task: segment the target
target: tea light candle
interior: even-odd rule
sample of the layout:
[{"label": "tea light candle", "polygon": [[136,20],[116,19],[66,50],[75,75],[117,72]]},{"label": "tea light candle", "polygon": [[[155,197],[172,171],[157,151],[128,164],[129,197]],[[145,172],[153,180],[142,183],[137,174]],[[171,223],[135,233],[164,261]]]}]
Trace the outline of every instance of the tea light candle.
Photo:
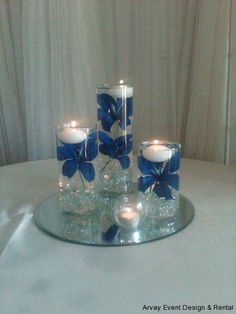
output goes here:
[{"label": "tea light candle", "polygon": [[83,141],[87,138],[87,134],[84,130],[77,127],[78,123],[76,121],[72,121],[69,125],[57,131],[57,136],[60,141],[64,143],[70,144],[74,144],[79,143]]},{"label": "tea light candle", "polygon": [[135,210],[129,207],[124,207],[122,212],[120,214],[119,220],[121,224],[127,228],[136,228],[138,226],[140,218],[138,212]]},{"label": "tea light candle", "polygon": [[142,151],[143,157],[153,162],[162,162],[166,161],[170,159],[172,155],[172,150],[165,146],[160,144],[154,144],[149,146]]},{"label": "tea light candle", "polygon": [[146,200],[143,196],[143,193],[133,193],[129,194],[123,194],[118,197],[115,202],[113,212],[114,210],[114,216],[117,223],[120,226],[127,229],[134,229],[138,227],[146,217],[147,211],[147,204]]}]

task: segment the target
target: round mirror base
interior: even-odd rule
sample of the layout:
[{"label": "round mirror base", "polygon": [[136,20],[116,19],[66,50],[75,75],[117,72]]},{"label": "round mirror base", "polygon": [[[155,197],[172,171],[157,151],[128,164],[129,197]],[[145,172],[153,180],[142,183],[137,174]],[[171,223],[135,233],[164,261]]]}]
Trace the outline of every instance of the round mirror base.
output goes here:
[{"label": "round mirror base", "polygon": [[88,245],[103,246],[121,246],[145,243],[161,239],[173,235],[187,226],[192,222],[195,212],[193,205],[187,198],[180,194],[179,204],[174,215],[165,217],[158,215],[158,205],[156,214],[149,215],[142,224],[135,229],[126,229],[117,225],[113,219],[100,207],[90,215],[78,216],[74,216],[65,214],[60,203],[58,194],[55,194],[50,197],[39,204],[34,211],[34,220],[37,226],[42,230],[52,236],[62,240],[77,243]]}]

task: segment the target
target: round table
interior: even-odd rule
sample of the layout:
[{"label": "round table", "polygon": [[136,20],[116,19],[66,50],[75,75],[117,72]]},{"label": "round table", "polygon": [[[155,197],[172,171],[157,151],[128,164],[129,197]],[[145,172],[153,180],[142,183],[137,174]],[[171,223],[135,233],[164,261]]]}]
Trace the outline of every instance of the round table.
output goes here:
[{"label": "round table", "polygon": [[[236,168],[228,167],[214,163],[183,159],[181,170],[181,192],[195,205],[195,219],[186,229],[170,237],[154,242],[128,247],[94,247],[63,242],[45,234],[36,227],[32,218],[32,211],[38,203],[57,191],[57,164],[55,159],[15,164],[0,168],[0,292],[1,313],[8,314],[19,313],[50,313],[121,314],[144,313],[147,309],[167,313],[177,312],[196,313],[197,306],[205,306],[206,310],[208,305],[234,305],[233,313],[236,313],[236,300],[235,296],[236,286]],[[182,305],[193,307],[183,311]],[[167,306],[175,306],[175,311],[171,309]]]}]

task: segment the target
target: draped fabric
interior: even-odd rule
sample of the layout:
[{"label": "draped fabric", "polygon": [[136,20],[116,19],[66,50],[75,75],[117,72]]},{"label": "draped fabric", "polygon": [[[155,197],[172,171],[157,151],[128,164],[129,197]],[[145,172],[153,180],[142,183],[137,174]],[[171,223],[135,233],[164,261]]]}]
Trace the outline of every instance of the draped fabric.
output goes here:
[{"label": "draped fabric", "polygon": [[135,144],[145,139],[167,139],[181,143],[184,157],[220,162],[236,166],[236,89],[234,85],[236,72],[235,44],[236,32],[236,0],[118,0],[0,0],[0,157],[0,165],[26,160],[33,160],[53,157],[55,153],[54,129],[57,124],[74,119],[90,125],[96,124],[96,107],[95,88],[97,84],[105,82],[116,82],[122,79],[133,85],[135,90],[134,127]]},{"label": "draped fabric", "polygon": [[22,40],[22,32],[21,28],[22,22],[22,15],[20,14],[22,6],[22,2],[12,1],[0,1],[0,165],[27,160],[27,146],[26,123],[25,114],[24,91],[23,68],[22,57],[23,59]]}]

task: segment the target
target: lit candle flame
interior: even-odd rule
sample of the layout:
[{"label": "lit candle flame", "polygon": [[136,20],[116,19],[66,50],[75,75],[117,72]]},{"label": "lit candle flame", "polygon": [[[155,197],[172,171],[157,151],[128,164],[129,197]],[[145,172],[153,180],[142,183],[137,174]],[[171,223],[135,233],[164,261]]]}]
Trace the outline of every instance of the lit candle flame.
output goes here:
[{"label": "lit candle flame", "polygon": [[124,80],[120,80],[119,84],[121,85],[124,84]]},{"label": "lit candle flame", "polygon": [[71,126],[72,128],[76,127],[77,123],[76,121],[71,121]]}]

